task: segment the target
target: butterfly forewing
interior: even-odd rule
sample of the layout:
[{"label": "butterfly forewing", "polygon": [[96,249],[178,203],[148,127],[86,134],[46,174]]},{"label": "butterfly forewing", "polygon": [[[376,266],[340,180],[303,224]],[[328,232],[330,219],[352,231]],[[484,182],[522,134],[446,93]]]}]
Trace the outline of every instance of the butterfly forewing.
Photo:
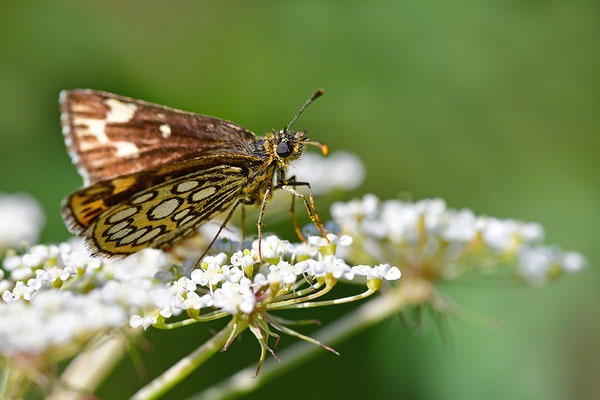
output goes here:
[{"label": "butterfly forewing", "polygon": [[85,89],[62,91],[60,97],[61,119],[66,146],[73,162],[77,165],[86,186],[112,178],[148,169],[160,165],[170,164],[196,157],[212,154],[240,154],[240,148],[256,140],[256,136],[251,132],[233,123],[216,118],[185,112],[162,106],[109,93]]}]

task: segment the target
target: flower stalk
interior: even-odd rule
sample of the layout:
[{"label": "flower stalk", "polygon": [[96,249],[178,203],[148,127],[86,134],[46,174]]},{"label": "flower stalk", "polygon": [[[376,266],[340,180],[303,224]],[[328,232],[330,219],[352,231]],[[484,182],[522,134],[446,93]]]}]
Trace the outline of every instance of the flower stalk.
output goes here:
[{"label": "flower stalk", "polygon": [[232,334],[235,336],[247,328],[249,324],[243,319],[233,318],[223,329],[189,355],[179,361],[158,377],[153,380],[137,392],[131,399],[134,400],[149,400],[158,398],[182,380],[213,355],[224,348]]}]

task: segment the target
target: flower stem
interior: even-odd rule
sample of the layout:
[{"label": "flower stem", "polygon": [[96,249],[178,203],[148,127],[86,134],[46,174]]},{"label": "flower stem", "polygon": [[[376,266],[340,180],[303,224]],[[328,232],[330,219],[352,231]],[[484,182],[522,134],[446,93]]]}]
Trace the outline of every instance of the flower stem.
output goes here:
[{"label": "flower stem", "polygon": [[0,379],[0,399],[2,399],[7,398],[7,394],[9,385],[10,378],[13,371],[13,368],[12,363],[8,362],[7,361],[2,370],[2,376]]},{"label": "flower stem", "polygon": [[329,292],[333,287],[333,285],[326,285],[323,289],[319,291],[303,297],[297,297],[287,300],[274,302],[266,305],[265,308],[268,309],[279,309],[283,308],[287,306],[296,304],[317,298],[322,296]]},{"label": "flower stem", "polygon": [[205,361],[222,348],[234,329],[237,329],[238,334],[248,327],[248,322],[244,319],[233,318],[223,329],[193,352],[178,362],[158,377],[138,391],[130,400],[138,400],[155,399],[159,397],[186,377]]},{"label": "flower stem", "polygon": [[94,342],[71,361],[61,376],[61,380],[65,384],[56,388],[47,398],[51,400],[64,399],[76,399],[87,398],[86,393],[92,393],[110,372],[125,353],[129,342],[131,339],[124,334],[108,338],[101,338],[99,343]]},{"label": "flower stem", "polygon": [[316,307],[333,305],[346,303],[356,301],[367,297],[376,292],[370,289],[358,295],[348,297],[330,300],[314,302],[309,302],[294,304],[290,304],[280,307],[273,308],[273,310],[286,309],[295,309]]},{"label": "flower stem", "polygon": [[[393,315],[406,306],[413,304],[420,304],[429,298],[432,292],[432,288],[429,282],[415,278],[406,280],[394,289],[362,305],[350,313],[317,332],[314,337],[318,342],[332,344],[339,342]],[[229,378],[187,399],[190,400],[206,400],[227,399],[251,392],[275,377],[295,367],[320,353],[322,348],[306,342],[299,342],[280,352],[282,364],[272,360],[268,360],[257,377],[253,378],[255,371],[255,366],[248,367],[236,373]]]},{"label": "flower stem", "polygon": [[212,321],[223,317],[229,314],[218,312],[213,312],[207,314],[201,315],[196,317],[183,320],[172,323],[164,323],[164,322],[153,325],[155,328],[163,330],[169,330],[174,329],[193,324],[199,322],[203,322]]}]

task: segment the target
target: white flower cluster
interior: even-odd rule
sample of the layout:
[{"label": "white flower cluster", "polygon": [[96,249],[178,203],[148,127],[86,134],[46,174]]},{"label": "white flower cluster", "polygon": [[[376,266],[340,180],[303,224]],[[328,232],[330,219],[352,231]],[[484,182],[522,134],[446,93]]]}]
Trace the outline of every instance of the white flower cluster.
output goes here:
[{"label": "white flower cluster", "polygon": [[587,263],[584,257],[580,254],[576,252],[564,252],[556,246],[523,246],[518,253],[518,271],[529,283],[538,284],[544,283],[547,279],[564,272],[568,273],[579,272],[585,267]]},{"label": "white flower cluster", "polygon": [[[205,257],[198,269],[192,271],[189,276],[183,276],[168,285],[170,298],[154,298],[159,301],[144,315],[132,315],[130,322],[133,327],[142,325],[146,327],[157,322],[158,315],[167,318],[185,311],[208,309],[232,315],[252,313],[258,303],[267,298],[271,305],[276,304],[279,295],[288,295],[303,285],[311,286],[328,276],[337,279],[352,280],[359,277],[369,280],[396,280],[400,278],[400,270],[387,264],[372,267],[364,265],[351,267],[342,259],[333,254],[323,255],[317,247],[313,247],[309,244],[296,245],[272,235],[262,240],[261,249],[264,263],[259,263],[258,248],[258,241],[254,241],[251,249],[240,250],[228,257],[225,253]],[[342,242],[348,246],[352,240],[346,236],[341,239],[331,233],[329,237],[332,242]],[[322,243],[316,238],[310,238],[309,243]],[[313,254],[313,258],[308,258],[307,254]]]},{"label": "white flower cluster", "polygon": [[[23,254],[8,254],[3,261],[4,279],[0,279],[2,297],[0,308],[0,352],[11,355],[19,353],[38,354],[113,329],[142,326],[146,328],[166,318],[186,312],[200,320],[208,314],[220,316],[252,313],[260,302],[276,303],[281,295],[293,296],[294,290],[317,290],[321,279],[325,277],[352,279],[359,276],[379,280],[394,280],[400,278],[400,270],[388,265],[374,267],[364,266],[351,267],[332,253],[324,255],[317,246],[293,244],[270,235],[262,241],[263,264],[259,262],[257,241],[248,249],[205,257],[198,269],[192,270],[195,259],[174,261],[174,253],[168,254],[158,250],[146,249],[116,262],[92,258],[79,238],[57,245],[36,245]],[[348,244],[352,241],[347,237],[341,238],[331,235],[331,242]],[[321,241],[311,238],[311,243],[321,244]]]},{"label": "white flower cluster", "polygon": [[544,230],[540,224],[475,215],[470,209],[457,210],[447,207],[443,199],[431,199],[413,202],[395,200],[381,201],[374,195],[368,195],[346,203],[337,202],[331,207],[332,216],[343,232],[352,234],[355,239],[361,243],[363,251],[376,259],[390,259],[404,266],[436,268],[435,274],[448,278],[465,271],[459,269],[459,264],[470,256],[484,252],[488,255],[485,264],[504,261],[506,257],[517,257],[517,273],[530,283],[542,283],[559,271],[570,272],[581,270],[585,265],[585,259],[579,253],[565,253],[554,247],[547,247],[537,244],[544,239]]},{"label": "white flower cluster", "polygon": [[78,294],[69,291],[47,290],[39,293],[31,298],[29,302],[17,302],[9,304],[0,304],[0,353],[11,356],[19,354],[41,354],[62,346],[72,345],[78,340],[84,340],[94,333],[122,327],[127,320],[126,315],[122,307],[115,303],[104,301],[101,293],[97,291],[84,295]]},{"label": "white flower cluster", "polygon": [[45,218],[42,210],[38,203],[30,196],[25,194],[16,194],[12,195],[0,193],[0,250],[25,244],[31,244],[36,243],[40,231],[45,222]]},{"label": "white flower cluster", "polygon": [[166,297],[169,291],[153,277],[158,271],[169,267],[169,257],[160,251],[150,249],[144,250],[122,261],[106,262],[90,257],[81,240],[75,239],[57,246],[36,245],[23,255],[8,255],[3,262],[3,269],[7,271],[7,279],[0,280],[2,299],[0,305],[0,352],[7,355],[24,354],[37,354],[51,351],[62,346],[71,346],[79,340],[83,342],[96,333],[103,333],[126,326],[131,313],[146,309],[156,303],[155,297]]},{"label": "white flower cluster", "polygon": [[363,182],[365,175],[365,168],[360,158],[350,152],[339,151],[331,154],[325,157],[314,153],[307,152],[303,154],[302,158],[293,164],[289,169],[288,176],[296,176],[296,180],[300,182],[310,182],[312,189],[315,194],[326,194],[336,189],[349,190],[356,188]]}]

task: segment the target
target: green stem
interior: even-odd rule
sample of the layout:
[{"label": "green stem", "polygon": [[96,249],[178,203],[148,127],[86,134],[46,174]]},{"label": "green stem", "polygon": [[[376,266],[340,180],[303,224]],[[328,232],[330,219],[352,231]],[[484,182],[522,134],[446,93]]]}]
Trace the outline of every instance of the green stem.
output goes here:
[{"label": "green stem", "polygon": [[234,329],[237,329],[238,334],[248,327],[248,321],[234,318],[223,329],[197,349],[186,357],[182,359],[158,377],[138,391],[130,400],[154,399],[158,398],[186,377],[205,361],[221,349]]},{"label": "green stem", "polygon": [[268,309],[279,309],[283,308],[287,306],[296,304],[317,298],[322,296],[329,292],[333,287],[333,285],[326,285],[323,289],[319,291],[309,295],[303,297],[299,297],[288,300],[274,302],[266,305],[265,308]]},{"label": "green stem", "polygon": [[322,284],[319,284],[315,286],[311,286],[305,289],[299,290],[292,293],[290,293],[286,295],[282,295],[277,297],[277,300],[280,301],[296,298],[301,297],[310,293],[316,290],[318,290],[321,285]]},{"label": "green stem", "polygon": [[[407,280],[393,290],[381,295],[362,305],[350,313],[318,331],[314,338],[322,343],[333,344],[349,337],[390,317],[408,305],[422,303],[430,297],[432,290],[430,283],[425,281],[413,279]],[[322,348],[306,342],[299,342],[280,352],[282,363],[272,360],[266,361],[261,372],[257,377],[253,377],[255,372],[255,366],[248,367],[236,373],[227,379],[187,399],[190,400],[205,400],[228,399],[252,392],[270,380],[308,360],[321,352]]]},{"label": "green stem", "polygon": [[11,362],[7,361],[6,362],[2,371],[2,376],[0,382],[0,399],[5,399],[7,395],[11,374],[13,371],[13,367]]},{"label": "green stem", "polygon": [[295,309],[317,307],[334,305],[338,304],[342,304],[359,300],[367,297],[376,292],[370,289],[358,295],[348,297],[330,300],[314,302],[308,302],[288,305],[280,307],[273,308],[274,310],[287,309]]},{"label": "green stem", "polygon": [[203,322],[212,321],[223,317],[229,314],[221,312],[213,312],[207,314],[198,316],[194,318],[191,318],[172,323],[164,323],[164,322],[153,325],[155,328],[163,330],[169,330],[174,329],[193,324],[199,322]]},{"label": "green stem", "polygon": [[[92,393],[111,371],[118,361],[122,358],[126,351],[130,339],[125,335],[116,335],[111,338],[102,338],[100,343],[93,343],[73,359],[69,364],[61,376],[61,381],[65,384],[54,389],[52,393],[47,398],[51,400],[88,398],[84,393]],[[76,388],[77,390],[72,390],[69,388]]]}]

